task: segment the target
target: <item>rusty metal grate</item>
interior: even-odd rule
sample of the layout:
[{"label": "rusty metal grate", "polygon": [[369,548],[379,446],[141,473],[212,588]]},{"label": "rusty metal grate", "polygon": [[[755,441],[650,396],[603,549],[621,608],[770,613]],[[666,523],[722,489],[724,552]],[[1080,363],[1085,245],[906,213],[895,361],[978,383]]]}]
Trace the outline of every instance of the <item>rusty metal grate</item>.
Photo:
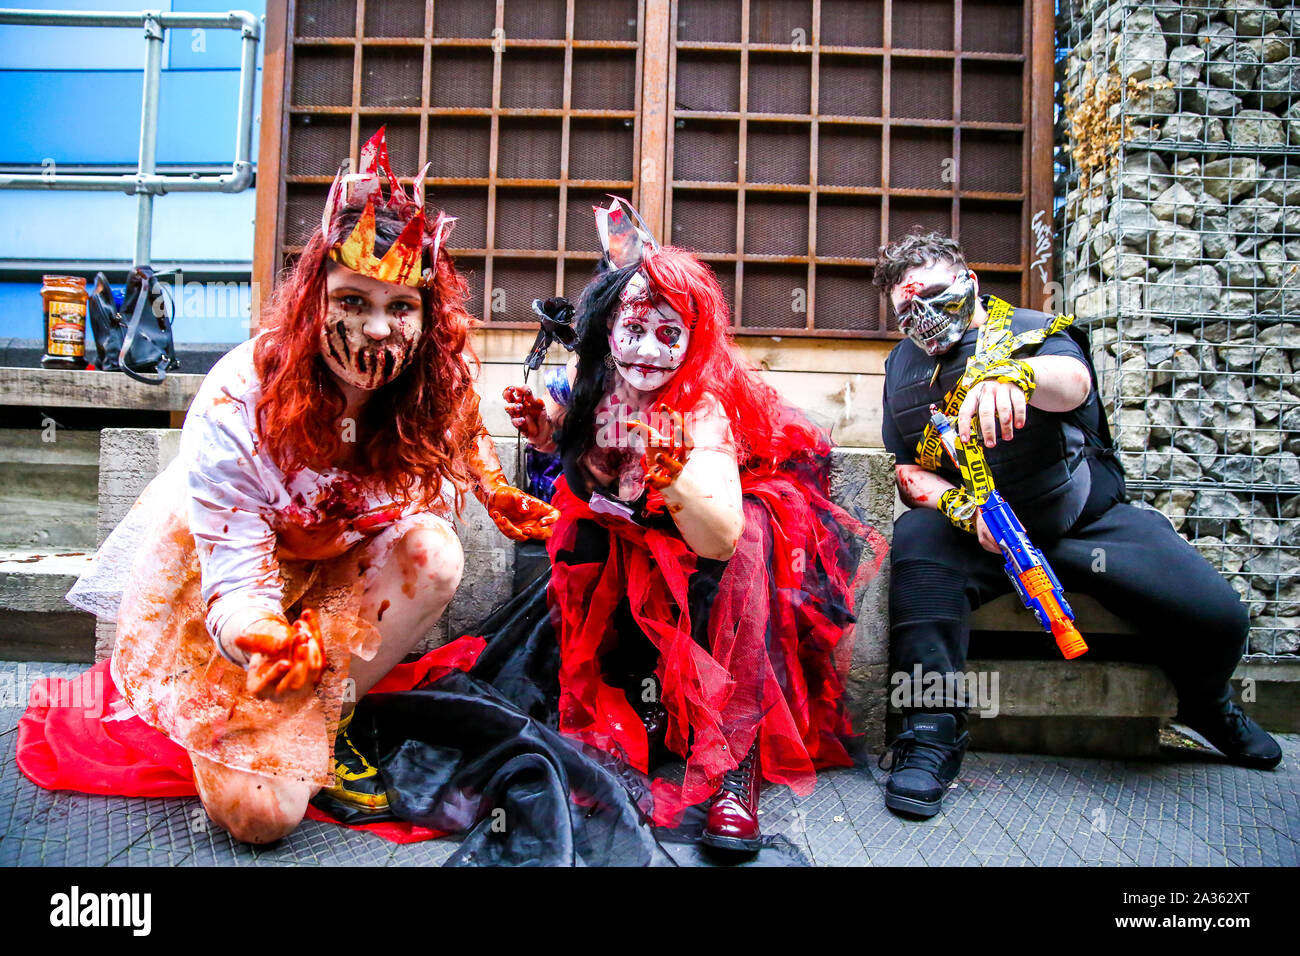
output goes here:
[{"label": "rusty metal grate", "polygon": [[[964,240],[986,288],[1023,302],[1037,285],[1026,257],[1031,202],[1050,202],[1050,166],[1031,159],[1032,133],[1050,137],[1051,85],[1032,82],[1029,37],[1035,28],[1049,37],[1040,57],[1050,64],[1051,4],[970,0],[676,0],[669,44],[672,105],[667,147],[670,160],[664,215],[673,241],[698,251],[735,290],[733,321],[737,329],[778,328],[809,334],[896,336],[869,277],[879,245],[915,226],[944,231]],[[1048,107],[1031,116],[1034,94]]]},{"label": "rusty metal grate", "polygon": [[371,2],[365,7],[364,34],[368,37],[399,38],[423,36],[425,32],[425,0],[383,0],[382,3]]},{"label": "rusty metal grate", "polygon": [[356,11],[355,0],[299,0],[296,6],[295,33],[300,37],[352,37],[355,33]]},{"label": "rusty metal grate", "polygon": [[[632,198],[665,240],[694,249],[713,265],[733,305],[736,329],[780,328],[796,334],[893,337],[895,331],[869,279],[878,245],[917,224],[965,237],[985,287],[1024,302],[1050,280],[1028,261],[1032,210],[1050,207],[1051,64],[1052,5],[1042,0],[398,0],[286,0],[287,42],[279,64],[272,59],[266,81],[282,90],[283,124],[264,129],[263,173],[282,182],[275,205],[276,234],[258,253],[264,282],[298,250],[340,157],[355,154],[368,132],[387,123],[394,163],[409,174],[430,162],[430,198],[460,219],[451,242],[492,322],[532,322],[526,303],[535,295],[563,291],[588,274],[597,254],[589,207],[611,192]],[[507,290],[503,280],[535,282],[544,274],[550,279],[529,290]]]},{"label": "rusty metal grate", "polygon": [[410,176],[429,161],[428,196],[458,219],[450,245],[470,283],[475,313],[493,321],[531,323],[530,299],[560,292],[575,275],[589,276],[598,248],[590,207],[612,191],[637,200],[641,4],[637,0],[600,3],[587,0],[356,0],[350,3],[290,0],[286,21],[293,26],[285,54],[285,120],[280,147],[280,192],[276,258],[280,263],[297,254],[315,226],[329,182],[343,156],[356,157],[359,146],[379,125],[386,125],[394,167]]}]

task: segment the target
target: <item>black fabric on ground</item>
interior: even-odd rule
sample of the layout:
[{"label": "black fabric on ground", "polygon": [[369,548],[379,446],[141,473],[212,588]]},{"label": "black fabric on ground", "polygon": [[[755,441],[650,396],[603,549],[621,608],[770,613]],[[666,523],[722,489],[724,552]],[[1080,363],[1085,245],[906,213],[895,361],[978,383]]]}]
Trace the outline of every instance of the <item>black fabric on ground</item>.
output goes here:
[{"label": "black fabric on ground", "polygon": [[649,780],[606,753],[570,741],[557,732],[558,651],[547,605],[548,570],[470,632],[488,638],[486,647],[469,673],[453,672],[406,692],[367,695],[359,702],[349,732],[354,744],[378,766],[386,784],[393,817],[463,835],[460,846],[445,865],[609,865],[642,866],[732,864],[771,866],[807,865],[807,861],[782,837],[768,837],[764,848],[753,859],[712,853],[693,846],[705,820],[703,808],[694,808],[675,830],[656,829],[649,821]]}]

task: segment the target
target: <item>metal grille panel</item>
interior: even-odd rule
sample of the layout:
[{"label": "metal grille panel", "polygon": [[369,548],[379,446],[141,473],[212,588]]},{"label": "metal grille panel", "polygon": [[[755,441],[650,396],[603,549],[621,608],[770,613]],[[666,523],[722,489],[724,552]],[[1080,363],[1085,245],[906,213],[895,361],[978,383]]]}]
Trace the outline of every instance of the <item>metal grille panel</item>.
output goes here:
[{"label": "metal grille panel", "polygon": [[[959,232],[968,212],[967,239],[987,236],[990,248],[976,251],[985,285],[1029,288],[1030,263],[1023,261],[1031,189],[1043,194],[1044,167],[1031,158],[1029,51],[1032,3],[922,0],[536,0],[350,0],[291,0],[283,71],[287,117],[276,145],[280,163],[279,227],[269,269],[296,254],[338,159],[357,150],[369,131],[387,123],[394,163],[408,174],[430,161],[430,197],[460,219],[451,248],[475,266],[476,295],[497,322],[532,316],[492,306],[505,286],[496,271],[498,250],[509,259],[509,277],[551,277],[528,296],[562,290],[596,253],[589,206],[611,192],[639,201],[643,175],[652,209],[643,210],[668,240],[701,251],[731,294],[736,328],[780,328],[796,333],[892,335],[880,301],[850,307],[849,287],[863,300],[878,296],[869,281],[877,246],[913,224]],[[666,56],[642,77],[642,50],[666,50]],[[642,104],[669,106],[643,124]],[[1019,214],[1018,243],[1001,233]],[[818,300],[835,311],[818,320]],[[777,282],[797,282],[778,294]]]},{"label": "metal grille panel", "polygon": [[296,32],[299,37],[352,37],[355,33],[356,8],[355,0],[299,0],[296,11]]},{"label": "metal grille panel", "polygon": [[634,41],[637,35],[638,13],[638,0],[578,0],[575,4],[574,33],[576,40],[621,40]]},{"label": "metal grille panel", "polygon": [[807,146],[807,130],[801,126],[751,123],[748,128],[748,147],[747,178],[750,183],[791,184],[805,184],[810,182],[810,158]]},{"label": "metal grille panel", "polygon": [[458,219],[449,244],[470,284],[473,312],[493,322],[535,322],[527,303],[559,292],[577,271],[588,275],[598,246],[590,207],[611,192],[637,199],[640,2],[636,0],[502,0],[496,4],[469,0],[356,0],[352,4],[293,0],[289,18],[294,27],[285,56],[287,122],[280,148],[280,197],[277,257],[282,263],[297,255],[319,220],[320,206],[338,163],[383,124],[395,168],[409,176],[429,161],[428,199]]},{"label": "metal grille panel", "polygon": [[298,115],[290,118],[288,159],[291,166],[303,175],[333,176],[337,170],[338,164],[348,153],[350,130],[350,122],[345,117]]},{"label": "metal grille panel", "polygon": [[419,50],[371,48],[364,49],[362,64],[361,105],[367,107],[407,108],[420,106],[423,67],[422,54]]},{"label": "metal grille panel", "polygon": [[435,36],[451,38],[490,38],[495,25],[495,15],[493,4],[477,0],[436,0],[434,7]]},{"label": "metal grille panel", "polygon": [[[1043,166],[1030,163],[1029,58],[1023,51],[1031,22],[1031,3],[948,2],[944,0],[749,0],[711,3],[677,0],[670,48],[673,107],[668,144],[672,162],[665,214],[674,242],[699,250],[737,289],[734,320],[736,328],[784,328],[794,331],[891,335],[880,301],[854,306],[852,299],[880,298],[869,279],[878,246],[915,225],[961,234],[963,216],[970,213],[967,235],[990,246],[971,253],[1000,288],[1029,287],[1025,234],[1031,179],[1040,190],[1048,179]],[[791,301],[805,301],[808,309],[791,312]],[[971,155],[962,152],[965,136],[971,136]]]},{"label": "metal grille panel", "polygon": [[295,58],[293,80],[293,104],[297,106],[346,106],[351,103],[353,50],[323,50],[311,49],[302,51]]},{"label": "metal grille panel", "polygon": [[530,0],[525,3],[518,2],[505,4],[503,27],[506,37],[541,39],[564,39],[566,32],[566,0]]},{"label": "metal grille panel", "polygon": [[399,38],[421,36],[425,34],[425,0],[383,0],[382,4],[371,2],[366,5],[364,28],[366,37],[374,37]]},{"label": "metal grille panel", "polygon": [[761,196],[756,195],[748,199],[745,208],[745,232],[746,252],[758,255],[806,256],[808,252],[808,215],[807,200],[803,197]]},{"label": "metal grille panel", "polygon": [[500,148],[497,174],[503,179],[557,179],[560,174],[563,130],[561,121],[548,119],[504,119],[500,121]]},{"label": "metal grille panel", "polygon": [[694,41],[739,42],[741,38],[742,4],[739,0],[680,0],[677,6],[676,28],[680,39]]},{"label": "metal grille panel", "polygon": [[820,7],[823,35],[833,38],[833,45],[859,47],[882,47],[884,43],[884,0],[822,0]]},{"label": "metal grille panel", "polygon": [[704,181],[734,183],[738,180],[739,146],[738,123],[722,121],[681,120],[676,135],[680,147],[674,158],[674,175],[678,181]]},{"label": "metal grille panel", "polygon": [[1021,160],[1023,153],[1023,135],[1015,132],[987,132],[963,131],[960,175],[964,189],[972,191],[987,191],[1009,193],[1020,193],[1023,187],[1023,170]]},{"label": "metal grille panel", "polygon": [[893,42],[895,47],[940,50],[953,50],[953,21],[955,5],[944,0],[908,0],[893,5]]}]

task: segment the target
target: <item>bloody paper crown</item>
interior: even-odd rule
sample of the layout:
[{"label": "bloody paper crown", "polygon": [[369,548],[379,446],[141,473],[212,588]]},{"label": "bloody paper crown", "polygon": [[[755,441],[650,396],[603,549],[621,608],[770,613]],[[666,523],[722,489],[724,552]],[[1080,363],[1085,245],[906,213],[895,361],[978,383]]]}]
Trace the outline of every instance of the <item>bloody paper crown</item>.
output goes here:
[{"label": "bloody paper crown", "polygon": [[[345,160],[333,181],[322,216],[322,234],[329,236],[336,219],[343,211],[363,207],[362,215],[348,237],[331,248],[330,256],[337,262],[357,272],[385,282],[415,287],[431,282],[440,249],[455,219],[440,212],[430,230],[424,214],[424,180],[429,168],[428,163],[415,180],[409,197],[391,170],[385,138],[385,127],[381,127],[361,148],[358,173],[347,173],[349,162]],[[381,259],[375,256],[375,206],[379,201],[406,221],[401,233]],[[386,180],[389,188],[388,199],[383,198],[383,185]],[[426,260],[430,268],[422,267]]]}]

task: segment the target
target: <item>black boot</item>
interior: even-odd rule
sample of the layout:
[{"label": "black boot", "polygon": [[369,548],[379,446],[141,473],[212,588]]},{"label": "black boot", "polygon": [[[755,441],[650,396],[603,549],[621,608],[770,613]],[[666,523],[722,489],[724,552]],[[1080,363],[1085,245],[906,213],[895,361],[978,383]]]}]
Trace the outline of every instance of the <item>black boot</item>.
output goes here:
[{"label": "black boot", "polygon": [[1233,763],[1250,768],[1271,770],[1281,762],[1282,752],[1277,742],[1241,709],[1229,696],[1222,701],[1205,708],[1181,707],[1174,721],[1181,722],[1202,736]]},{"label": "black boot", "polygon": [[964,730],[959,734],[957,716],[944,712],[911,713],[907,718],[907,729],[891,742],[891,766],[885,767],[885,754],[881,755],[878,766],[892,771],[886,786],[885,804],[892,811],[924,818],[932,817],[939,811],[944,793],[960,769],[962,758],[969,743],[969,736]]}]

